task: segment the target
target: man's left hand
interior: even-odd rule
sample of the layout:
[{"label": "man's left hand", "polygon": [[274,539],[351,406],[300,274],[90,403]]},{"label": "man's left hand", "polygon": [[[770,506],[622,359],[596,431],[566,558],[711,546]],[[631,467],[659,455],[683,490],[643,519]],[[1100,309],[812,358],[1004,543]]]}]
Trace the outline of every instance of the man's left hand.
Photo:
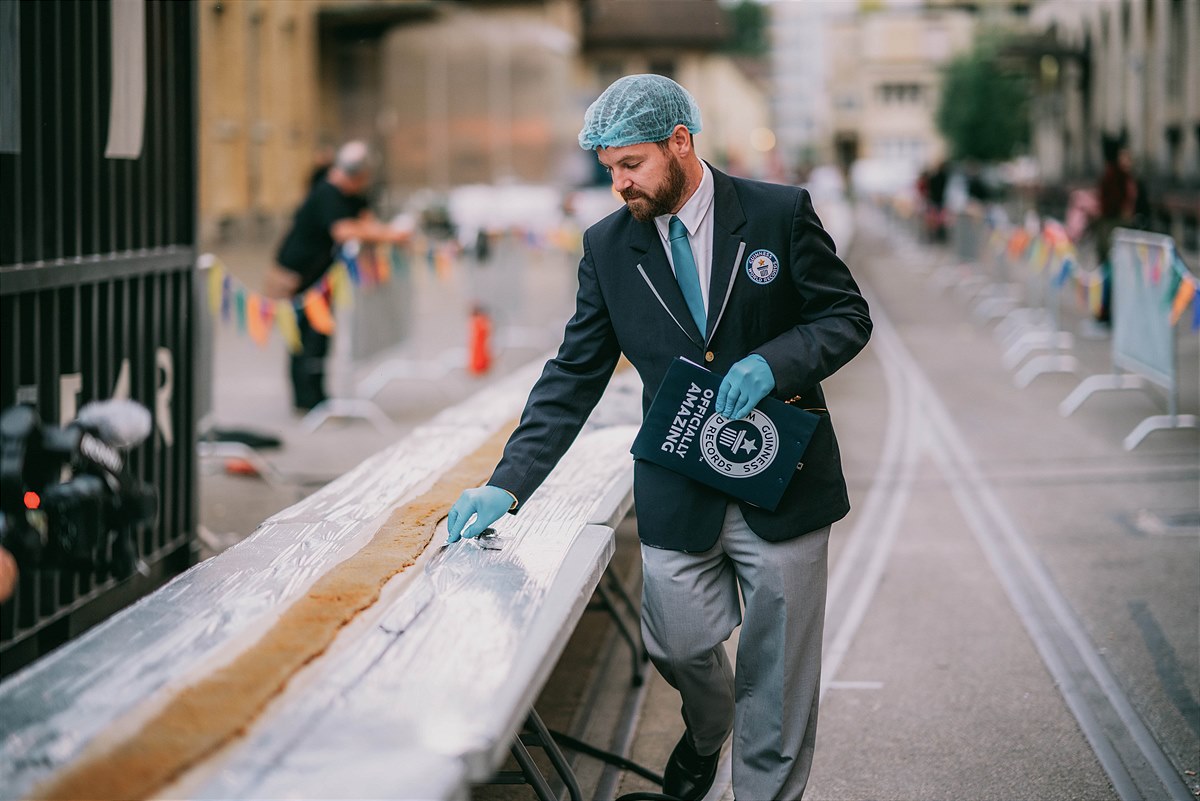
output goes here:
[{"label": "man's left hand", "polygon": [[733,365],[721,383],[717,397],[715,411],[728,419],[740,419],[746,417],[755,406],[775,388],[775,381],[771,368],[763,357],[757,354],[752,354]]}]

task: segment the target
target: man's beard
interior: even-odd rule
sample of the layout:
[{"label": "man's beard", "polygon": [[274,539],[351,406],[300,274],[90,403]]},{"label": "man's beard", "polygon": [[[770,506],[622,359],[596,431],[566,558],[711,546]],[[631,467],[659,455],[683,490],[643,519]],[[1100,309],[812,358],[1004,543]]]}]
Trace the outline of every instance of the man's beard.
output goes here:
[{"label": "man's beard", "polygon": [[631,189],[621,194],[634,218],[644,222],[653,220],[655,217],[673,212],[679,205],[686,187],[687,177],[678,159],[673,156],[668,156],[667,175],[652,195]]}]

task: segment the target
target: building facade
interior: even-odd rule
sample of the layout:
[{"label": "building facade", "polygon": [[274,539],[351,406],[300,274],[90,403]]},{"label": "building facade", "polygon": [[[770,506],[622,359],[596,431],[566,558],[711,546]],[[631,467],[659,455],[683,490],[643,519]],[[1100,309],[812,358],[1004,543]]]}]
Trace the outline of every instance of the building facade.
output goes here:
[{"label": "building facade", "polygon": [[1102,137],[1125,137],[1139,171],[1153,183],[1165,187],[1196,187],[1200,182],[1200,0],[1094,0],[1085,4],[1071,0],[1044,0],[1034,6],[1030,23],[1042,36],[1037,64],[1040,92],[1034,109],[1035,151],[1045,181],[1078,181],[1092,179],[1102,169]]},{"label": "building facade", "polygon": [[830,71],[830,51],[826,29],[831,19],[845,14],[847,4],[824,1],[782,0],[769,4],[771,55],[771,103],[775,132],[783,161],[789,170],[816,164],[832,163],[834,154],[831,127],[832,102],[827,88]]},{"label": "building facade", "polygon": [[610,81],[626,73],[653,72],[672,76],[693,91],[705,114],[701,154],[750,175],[778,177],[770,171],[775,147],[766,84],[741,63],[718,51],[729,35],[729,20],[716,0],[514,0],[510,2],[431,0],[236,0],[201,0],[197,3],[199,62],[199,210],[201,243],[225,239],[275,239],[306,190],[317,153],[351,137],[368,141],[379,157],[378,199],[384,212],[396,211],[423,189],[438,193],[467,184],[519,182],[570,186],[599,179],[594,161],[575,144],[584,109]]},{"label": "building facade", "polygon": [[318,141],[317,124],[317,4],[303,0],[203,0],[196,6],[199,77],[199,211],[201,242],[222,235],[245,234],[247,228],[288,214],[302,195]]},{"label": "building facade", "polygon": [[721,51],[732,35],[730,18],[716,0],[659,0],[649,3],[638,0],[586,0],[583,4],[583,46],[579,90],[584,101],[574,110],[576,131],[586,105],[614,80],[627,74],[654,73],[673,78],[687,88],[701,108],[703,131],[696,144],[700,156],[739,175],[778,178],[776,135],[772,128],[766,53],[759,59],[731,56]]},{"label": "building facade", "polygon": [[832,19],[829,25],[829,91],[832,102],[832,142],[836,160],[847,170],[854,161],[866,160],[897,173],[911,173],[945,158],[946,145],[935,125],[935,114],[940,101],[941,69],[952,57],[971,48],[976,26],[976,15],[967,9],[902,6]]}]

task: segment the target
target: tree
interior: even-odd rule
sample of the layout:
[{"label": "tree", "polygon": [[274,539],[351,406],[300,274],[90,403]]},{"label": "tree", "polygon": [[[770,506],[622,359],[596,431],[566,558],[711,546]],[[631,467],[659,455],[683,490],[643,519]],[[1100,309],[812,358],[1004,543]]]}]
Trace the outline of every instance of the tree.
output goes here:
[{"label": "tree", "polygon": [[724,49],[728,52],[739,55],[762,58],[768,54],[769,50],[767,35],[767,10],[762,3],[755,0],[741,0],[727,8],[731,23],[732,34]]},{"label": "tree", "polygon": [[1025,75],[1009,66],[1000,56],[999,42],[981,38],[971,52],[956,57],[945,67],[941,98],[936,117],[938,128],[949,144],[952,158],[985,161],[1002,161],[1017,155],[1029,143],[1029,82]]}]

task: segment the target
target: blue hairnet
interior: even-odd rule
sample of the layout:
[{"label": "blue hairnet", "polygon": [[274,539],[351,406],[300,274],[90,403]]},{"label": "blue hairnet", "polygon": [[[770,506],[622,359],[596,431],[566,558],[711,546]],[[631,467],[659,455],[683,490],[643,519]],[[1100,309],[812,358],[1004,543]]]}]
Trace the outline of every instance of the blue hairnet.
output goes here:
[{"label": "blue hairnet", "polygon": [[677,125],[684,124],[693,135],[701,131],[700,111],[691,95],[675,81],[660,75],[641,74],[620,78],[607,88],[586,111],[583,126],[578,138],[581,148],[588,150],[662,141],[668,137]]}]

